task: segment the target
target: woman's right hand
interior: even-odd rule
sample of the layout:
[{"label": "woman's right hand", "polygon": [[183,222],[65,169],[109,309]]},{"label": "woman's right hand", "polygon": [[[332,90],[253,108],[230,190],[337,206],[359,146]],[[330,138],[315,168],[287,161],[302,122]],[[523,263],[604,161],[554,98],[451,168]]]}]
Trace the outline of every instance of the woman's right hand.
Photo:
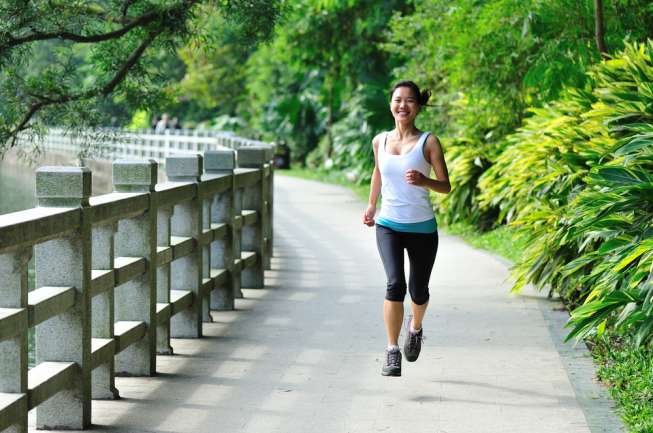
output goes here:
[{"label": "woman's right hand", "polygon": [[365,211],[363,217],[363,223],[368,226],[374,226],[375,223],[374,218],[376,211],[376,206],[370,204]]}]

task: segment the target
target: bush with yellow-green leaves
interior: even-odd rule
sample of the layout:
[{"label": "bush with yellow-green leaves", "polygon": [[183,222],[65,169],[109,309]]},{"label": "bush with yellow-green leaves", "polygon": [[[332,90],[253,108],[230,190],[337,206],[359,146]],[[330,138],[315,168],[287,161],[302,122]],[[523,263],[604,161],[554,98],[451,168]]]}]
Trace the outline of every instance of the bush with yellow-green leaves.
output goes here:
[{"label": "bush with yellow-green leaves", "polygon": [[593,67],[589,72],[590,80],[586,89],[569,89],[561,99],[543,108],[533,109],[530,116],[516,133],[508,137],[506,149],[479,179],[479,205],[482,209],[499,208],[499,219],[521,228],[529,237],[528,248],[515,268],[516,290],[529,283],[556,291],[574,307],[570,323],[572,331],[568,337],[585,337],[603,332],[607,326],[633,334],[637,345],[652,340],[653,331],[653,42],[630,44],[618,55]]}]

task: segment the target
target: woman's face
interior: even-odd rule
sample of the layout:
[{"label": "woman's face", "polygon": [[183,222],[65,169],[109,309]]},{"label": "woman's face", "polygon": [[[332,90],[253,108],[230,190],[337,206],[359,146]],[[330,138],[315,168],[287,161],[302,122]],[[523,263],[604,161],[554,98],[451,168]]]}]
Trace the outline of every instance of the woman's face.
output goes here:
[{"label": "woman's face", "polygon": [[395,120],[401,123],[412,123],[419,112],[419,104],[416,96],[410,88],[401,86],[395,89],[392,95],[390,106],[391,112]]}]

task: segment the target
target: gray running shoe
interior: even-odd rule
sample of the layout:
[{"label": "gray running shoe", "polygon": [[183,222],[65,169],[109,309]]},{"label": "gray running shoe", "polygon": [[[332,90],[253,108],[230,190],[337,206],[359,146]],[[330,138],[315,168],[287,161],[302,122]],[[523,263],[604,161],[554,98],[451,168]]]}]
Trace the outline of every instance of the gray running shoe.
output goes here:
[{"label": "gray running shoe", "polygon": [[401,363],[402,357],[401,353],[399,349],[389,350],[386,347],[383,366],[382,371],[382,376],[401,376]]},{"label": "gray running shoe", "polygon": [[416,361],[420,353],[423,338],[423,329],[416,333],[410,332],[410,326],[412,322],[412,317],[408,323],[406,339],[404,345],[404,351],[406,358],[407,362],[412,362]]}]

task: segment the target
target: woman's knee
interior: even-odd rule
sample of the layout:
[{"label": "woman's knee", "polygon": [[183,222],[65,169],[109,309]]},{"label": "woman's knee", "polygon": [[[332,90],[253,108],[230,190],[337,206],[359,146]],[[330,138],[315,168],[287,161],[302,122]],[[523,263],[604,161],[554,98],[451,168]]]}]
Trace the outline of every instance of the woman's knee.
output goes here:
[{"label": "woman's knee", "polygon": [[428,287],[420,289],[411,289],[410,293],[412,302],[417,305],[423,305],[428,303],[430,297]]},{"label": "woman's knee", "polygon": [[385,299],[390,301],[399,302],[403,302],[406,294],[406,285],[399,282],[395,282],[391,283],[388,283],[386,293]]}]

